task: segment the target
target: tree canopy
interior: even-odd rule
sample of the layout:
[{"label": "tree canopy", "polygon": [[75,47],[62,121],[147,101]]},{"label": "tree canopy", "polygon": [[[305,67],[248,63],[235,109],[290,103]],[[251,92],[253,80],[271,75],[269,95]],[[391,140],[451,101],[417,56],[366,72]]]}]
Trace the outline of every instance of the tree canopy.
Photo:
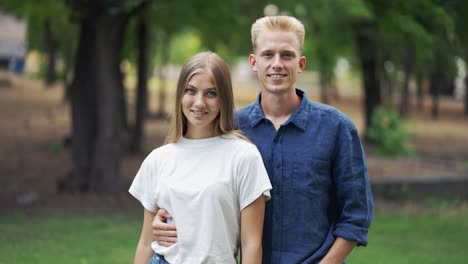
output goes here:
[{"label": "tree canopy", "polygon": [[[148,72],[147,63],[150,68],[169,63],[181,64],[194,53],[206,49],[216,51],[230,63],[236,62],[238,57],[246,58],[251,49],[250,38],[250,26],[257,18],[267,14],[287,14],[295,16],[303,22],[307,31],[304,51],[311,68],[319,72],[323,94],[336,77],[334,72],[338,58],[345,57],[362,75],[365,118],[368,125],[376,108],[384,102],[385,96],[392,96],[397,89],[402,99],[408,98],[408,82],[416,76],[424,76],[433,81],[431,90],[436,100],[455,74],[455,57],[468,60],[468,34],[467,30],[468,4],[462,0],[441,1],[437,0],[390,1],[374,0],[331,0],[263,1],[233,0],[209,2],[200,0],[189,1],[175,0],[152,1],[148,0],[66,0],[62,1],[46,0],[39,4],[32,0],[1,0],[0,8],[28,20],[28,47],[49,55],[49,64],[53,64],[57,56],[64,60],[71,78],[70,92],[73,117],[73,157],[75,168],[72,174],[82,176],[74,179],[80,186],[97,190],[114,190],[119,188],[107,187],[118,179],[119,156],[123,149],[108,147],[125,145],[126,132],[129,128],[125,95],[120,64],[124,59],[139,65],[138,69]],[[400,71],[405,77],[396,84],[386,80],[396,79]],[[394,71],[386,71],[384,65],[393,65]],[[146,82],[148,74],[142,74],[140,83]],[[111,178],[103,174],[105,170],[110,171]]]}]

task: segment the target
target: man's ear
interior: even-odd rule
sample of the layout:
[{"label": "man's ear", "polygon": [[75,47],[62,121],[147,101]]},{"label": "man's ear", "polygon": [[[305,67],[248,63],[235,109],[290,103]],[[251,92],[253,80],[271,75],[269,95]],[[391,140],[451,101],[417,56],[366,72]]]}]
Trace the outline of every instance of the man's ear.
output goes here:
[{"label": "man's ear", "polygon": [[250,54],[249,57],[249,64],[251,65],[251,69],[254,71],[257,71],[256,66],[256,58],[254,54]]},{"label": "man's ear", "polygon": [[305,56],[301,56],[299,62],[299,68],[298,72],[302,72],[305,68],[306,64],[306,58]]}]

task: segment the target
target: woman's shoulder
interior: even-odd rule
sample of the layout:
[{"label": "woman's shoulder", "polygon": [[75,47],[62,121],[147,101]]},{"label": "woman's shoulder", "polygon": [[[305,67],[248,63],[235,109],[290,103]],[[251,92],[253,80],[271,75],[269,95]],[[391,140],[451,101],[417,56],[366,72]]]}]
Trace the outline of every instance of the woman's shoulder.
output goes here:
[{"label": "woman's shoulder", "polygon": [[236,153],[242,154],[246,152],[255,151],[253,152],[258,151],[256,146],[245,137],[241,135],[232,134],[229,134],[222,136],[226,145],[226,148]]},{"label": "woman's shoulder", "polygon": [[157,159],[163,157],[168,154],[175,150],[174,149],[174,143],[168,143],[170,144],[165,144],[155,148],[147,155],[146,159]]}]

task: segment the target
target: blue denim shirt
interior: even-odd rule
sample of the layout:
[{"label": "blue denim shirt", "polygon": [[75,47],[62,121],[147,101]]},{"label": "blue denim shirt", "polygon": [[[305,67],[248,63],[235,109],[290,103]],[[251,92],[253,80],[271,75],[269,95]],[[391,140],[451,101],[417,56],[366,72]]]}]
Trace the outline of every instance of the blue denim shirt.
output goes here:
[{"label": "blue denim shirt", "polygon": [[289,119],[276,131],[271,121],[266,118],[260,106],[261,95],[259,95],[256,102],[238,110],[237,115],[240,127],[258,148],[261,154],[273,187],[271,200],[267,203],[265,217],[263,243],[263,263],[317,263],[325,256],[337,237],[355,241],[360,245],[367,245],[367,235],[373,212],[373,203],[365,156],[357,130],[348,117],[333,107],[309,100],[303,91],[296,89],[296,93],[302,98],[301,103]]}]

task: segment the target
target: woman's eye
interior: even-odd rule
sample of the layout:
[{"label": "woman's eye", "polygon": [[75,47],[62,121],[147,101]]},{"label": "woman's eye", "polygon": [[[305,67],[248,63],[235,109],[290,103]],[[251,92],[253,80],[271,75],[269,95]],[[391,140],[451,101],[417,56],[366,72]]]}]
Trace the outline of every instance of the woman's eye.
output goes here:
[{"label": "woman's eye", "polygon": [[186,93],[192,95],[196,93],[195,89],[191,88],[186,88],[185,91]]},{"label": "woman's eye", "polygon": [[209,91],[205,94],[209,97],[216,97],[217,96],[217,92],[215,91]]}]

